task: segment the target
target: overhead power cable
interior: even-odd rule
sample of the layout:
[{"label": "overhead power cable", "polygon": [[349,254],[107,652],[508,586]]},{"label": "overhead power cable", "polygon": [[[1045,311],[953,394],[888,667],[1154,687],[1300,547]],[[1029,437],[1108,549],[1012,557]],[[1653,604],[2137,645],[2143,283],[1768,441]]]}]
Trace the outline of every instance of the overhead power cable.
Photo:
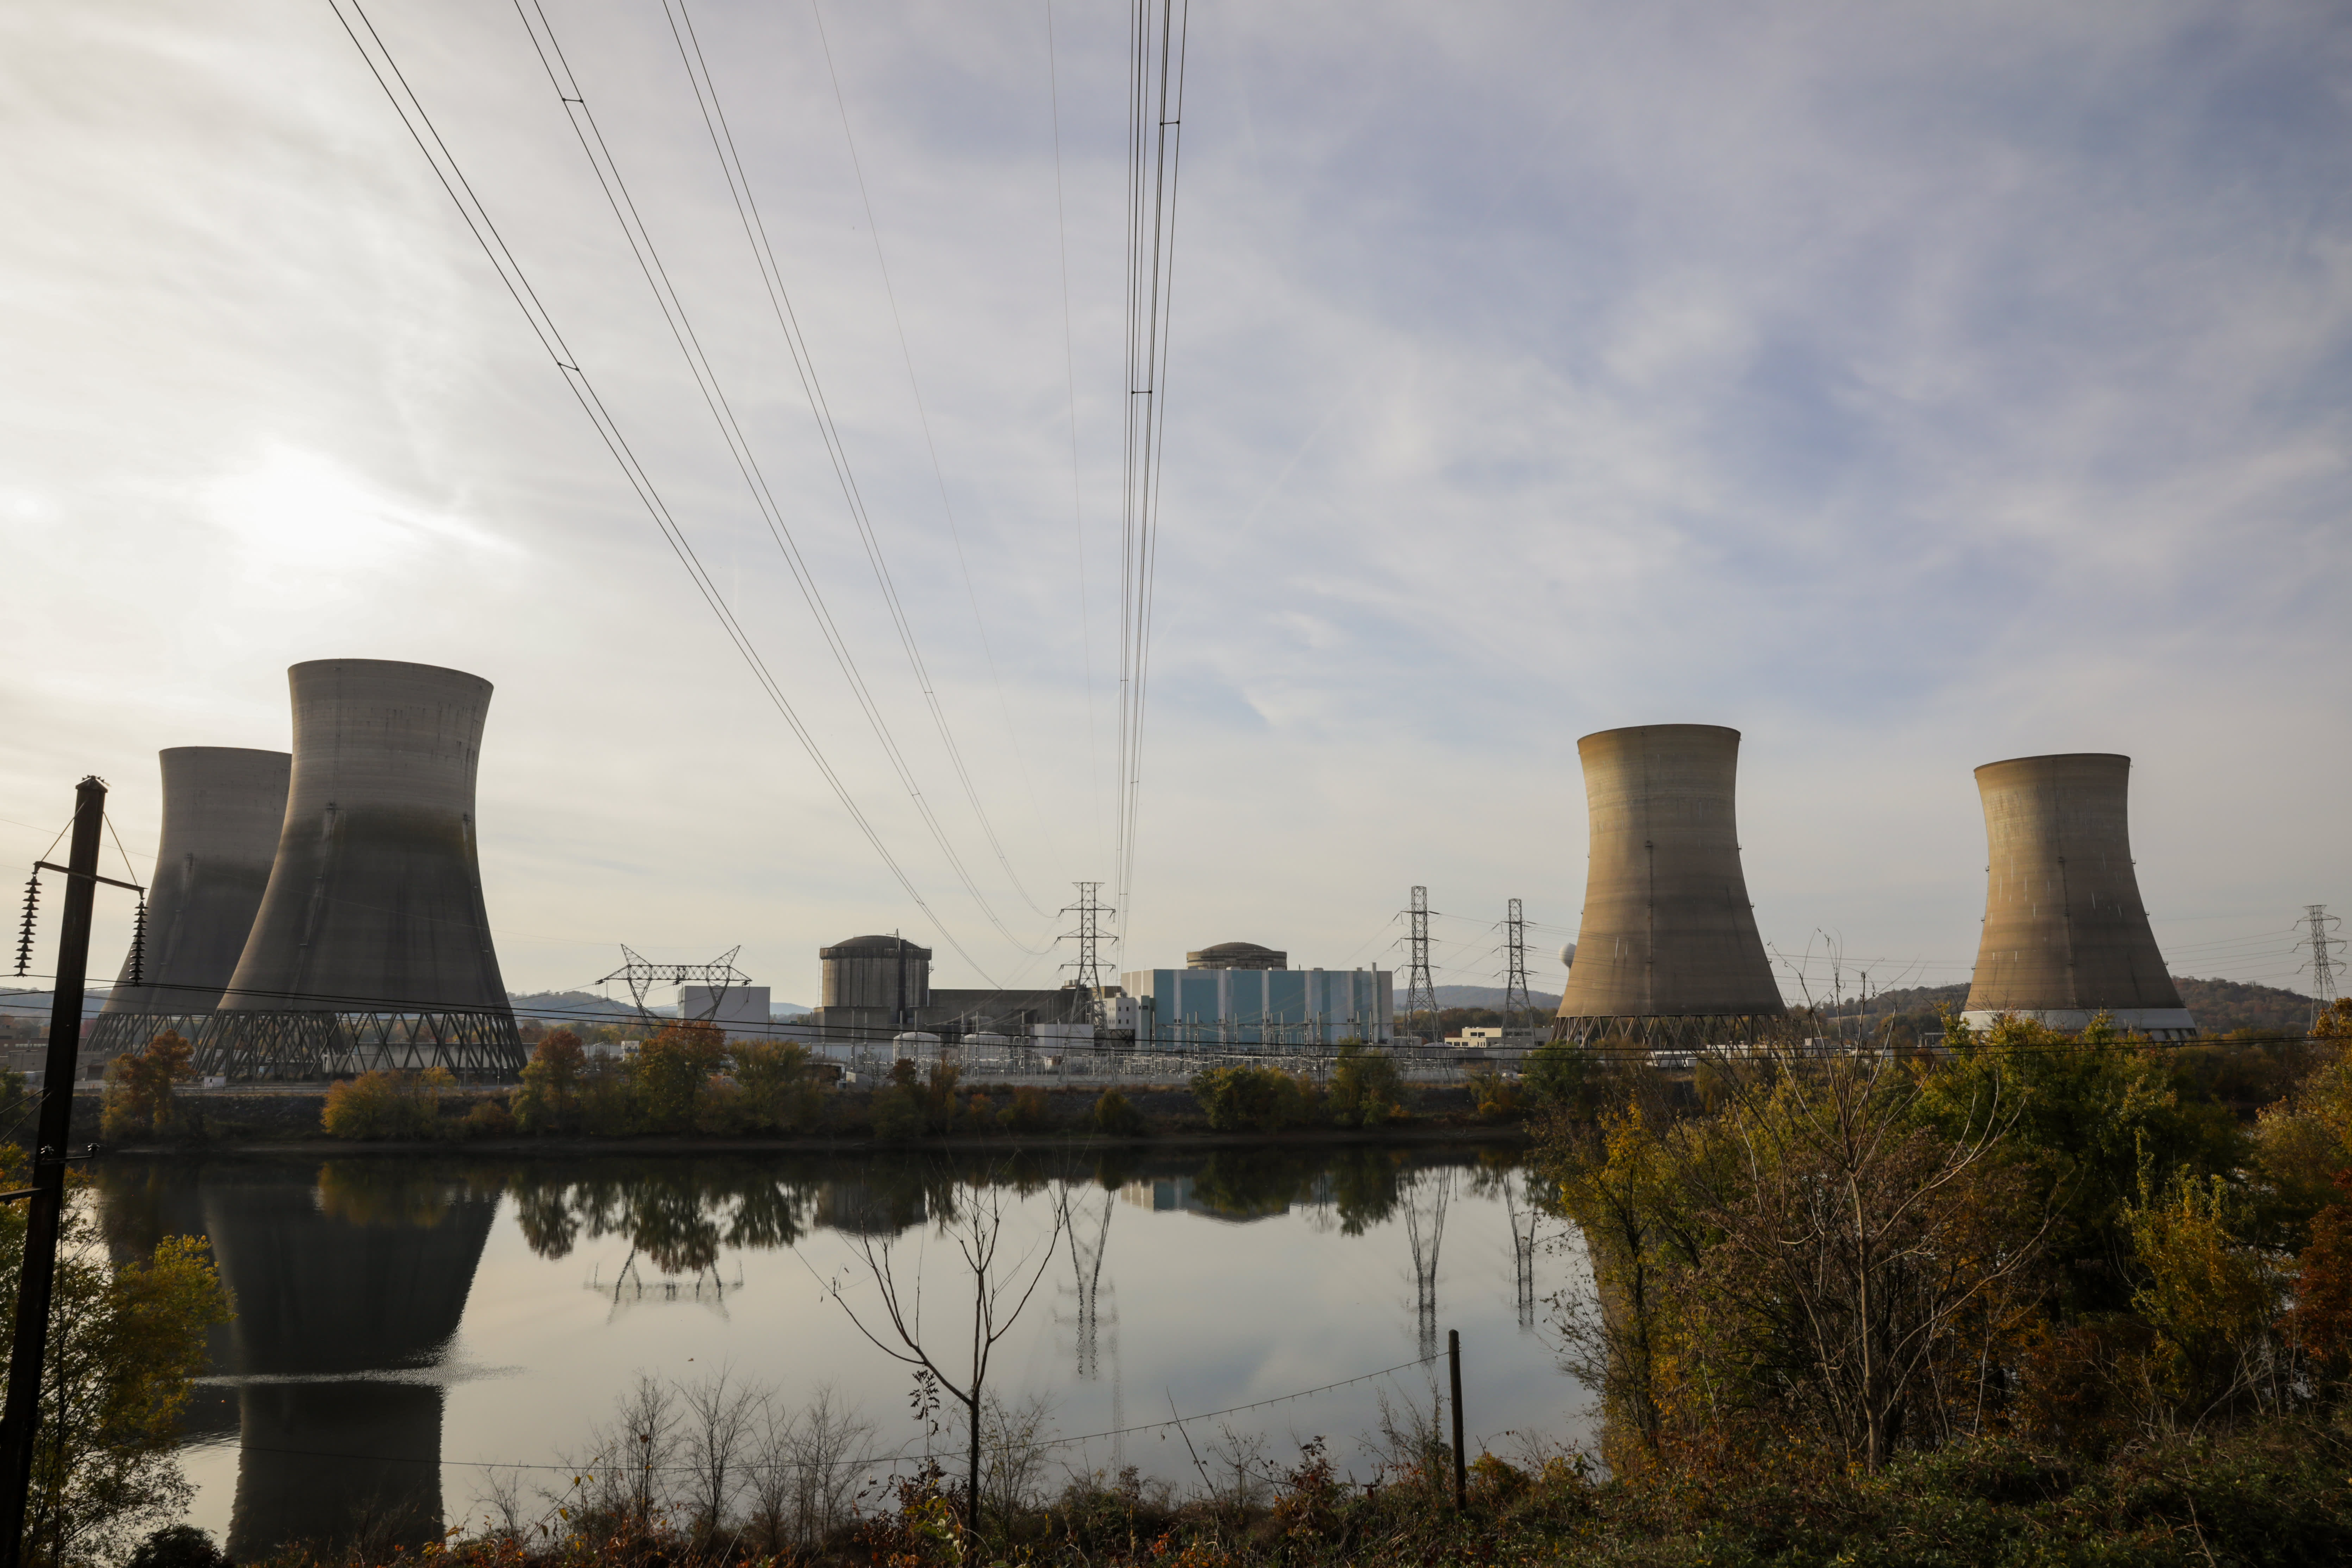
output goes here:
[{"label": "overhead power cable", "polygon": [[[539,0],[512,2],[604,194],[773,542],[782,553],[817,626],[887,757],[941,852],[978,908],[1007,942],[1032,952],[1000,918],[961,859],[913,773],[803,556],[631,194]],[[944,728],[944,717],[913,647],[910,630],[891,595],[892,609],[931,708]],[[950,736],[947,737],[959,775],[971,787]]]},{"label": "overhead power cable", "polygon": [[669,506],[641,463],[438,132],[359,0],[327,1],[473,235],[648,514],[734,647],[857,827],[904,891],[947,943],[985,977],[986,972],[932,909],[887,847],[797,712],[696,553]]},{"label": "overhead power cable", "polygon": [[[1034,811],[1035,792],[1029,783],[1026,757],[1019,744],[996,666],[977,593],[973,584],[956,517],[914,365],[910,344],[897,301],[880,234],[850,123],[844,92],[817,0],[811,0],[811,7],[827,68],[875,253],[915,405],[951,540],[991,681],[995,691],[1008,746],[1021,773]],[[1034,901],[1015,876],[1013,884],[1034,911],[1047,913]]]},{"label": "overhead power cable", "polygon": [[1118,883],[1123,923],[1131,921],[1158,538],[1182,104],[1190,0],[1132,0],[1129,46],[1130,97],[1127,230],[1126,393],[1122,460],[1119,792],[1118,805]]},{"label": "overhead power cable", "polygon": [[1101,781],[1092,667],[1091,615],[1086,560],[1086,541],[1076,416],[1074,332],[1069,280],[1063,162],[1058,107],[1058,75],[1052,0],[1044,1],[1049,77],[1049,102],[1055,157],[1057,239],[1065,342],[1066,405],[1069,428],[1074,531],[1076,547],[1082,652],[1087,720],[1089,797],[1095,812],[1095,833],[1098,841],[1104,826],[1101,817]]},{"label": "overhead power cable", "polygon": [[[919,650],[911,622],[903,608],[809,348],[796,315],[708,62],[685,0],[666,0],[666,13],[765,289],[824,445],[916,678],[966,795],[1000,866],[1020,896],[1042,915],[1006,855],[962,757]],[[982,644],[1011,741],[1011,721],[982,625]]]}]

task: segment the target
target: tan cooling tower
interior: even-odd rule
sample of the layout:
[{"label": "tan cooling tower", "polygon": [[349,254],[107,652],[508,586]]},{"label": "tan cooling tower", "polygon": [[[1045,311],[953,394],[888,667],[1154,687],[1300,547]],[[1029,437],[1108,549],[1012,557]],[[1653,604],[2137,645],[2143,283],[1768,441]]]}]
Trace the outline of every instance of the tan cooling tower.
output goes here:
[{"label": "tan cooling tower", "polygon": [[1559,1011],[1567,1033],[1592,1033],[1614,1020],[1732,1018],[1778,1016],[1785,1010],[1747,897],[1733,809],[1739,731],[1716,725],[1669,724],[1624,728],[1586,735],[1578,743],[1586,782],[1590,826],[1589,870],[1580,927]]},{"label": "tan cooling tower", "polygon": [[478,868],[474,786],[491,683],[464,672],[419,664],[350,659],[310,661],[290,668],[294,741],[290,794],[268,889],[229,988],[198,1047],[199,1068],[235,1079],[308,1078],[378,1068],[440,1066],[474,1078],[518,1073],[524,1058],[492,942]]},{"label": "tan cooling tower", "polygon": [[155,1035],[172,1029],[192,1041],[233,975],[266,889],[285,814],[291,758],[285,752],[227,747],[176,747],[160,752],[163,795],[160,839],[148,894],[148,925],[136,985],[128,956],[84,1047],[93,1063],[142,1047]]},{"label": "tan cooling tower", "polygon": [[2053,1027],[2078,1030],[2104,1011],[2120,1026],[2159,1038],[2188,1037],[2197,1031],[2157,947],[2137,885],[2127,831],[2128,758],[2116,753],[2075,753],[2021,758],[1985,764],[1975,771],[1985,816],[1989,849],[1987,912],[1965,1016],[1979,1026],[2006,1013],[2029,1016]]}]

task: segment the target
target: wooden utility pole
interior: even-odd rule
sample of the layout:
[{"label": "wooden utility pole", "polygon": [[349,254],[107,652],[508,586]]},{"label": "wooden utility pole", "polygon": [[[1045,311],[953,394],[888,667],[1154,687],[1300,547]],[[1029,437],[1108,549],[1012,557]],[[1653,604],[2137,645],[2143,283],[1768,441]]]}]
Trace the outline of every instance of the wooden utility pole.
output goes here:
[{"label": "wooden utility pole", "polygon": [[0,1568],[16,1568],[21,1563],[64,1198],[64,1182],[89,940],[106,790],[104,782],[91,775],[78,786],[55,973],[53,1005],[35,1148],[27,1231],[20,1279],[5,1413],[0,1415]]}]

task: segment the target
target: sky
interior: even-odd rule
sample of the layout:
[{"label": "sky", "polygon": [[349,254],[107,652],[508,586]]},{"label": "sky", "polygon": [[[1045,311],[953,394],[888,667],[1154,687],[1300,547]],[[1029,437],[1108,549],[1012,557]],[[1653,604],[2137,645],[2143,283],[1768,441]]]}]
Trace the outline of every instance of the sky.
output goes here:
[{"label": "sky", "polygon": [[[1429,888],[1441,984],[1496,984],[1504,900],[1524,899],[1543,990],[1577,924],[1586,861],[1580,734],[1679,721],[1740,729],[1739,825],[1750,896],[1790,994],[1867,968],[1875,985],[1965,981],[1984,904],[1977,764],[2049,751],[2130,754],[2134,855],[2173,971],[2301,986],[2293,924],[2311,902],[2352,913],[2344,673],[2352,634],[2352,16],[2336,4],[1286,5],[1191,0],[1150,683],[1121,967],[1244,939],[1325,967],[1396,963],[1409,889]],[[977,812],[966,796],[819,440],[661,0],[541,0],[551,26],[796,545],[975,898],[964,889],[861,712],[698,391],[515,7],[375,0],[366,14],[821,753],[929,907],[909,899],[723,636],[325,0],[22,0],[0,11],[0,534],[10,653],[0,670],[0,858],[37,858],[94,772],[133,857],[153,852],[160,747],[289,744],[286,666],[330,656],[447,664],[495,683],[478,781],[483,879],[510,987],[582,986],[637,952],[687,963],[729,950],[780,1001],[815,1002],[821,944],[892,929],[935,947],[935,984],[1044,984],[1070,958],[1072,882],[1114,875],[1128,8],[1097,3],[691,5],[690,20]],[[129,936],[121,900],[101,900],[92,971],[110,974]]]}]

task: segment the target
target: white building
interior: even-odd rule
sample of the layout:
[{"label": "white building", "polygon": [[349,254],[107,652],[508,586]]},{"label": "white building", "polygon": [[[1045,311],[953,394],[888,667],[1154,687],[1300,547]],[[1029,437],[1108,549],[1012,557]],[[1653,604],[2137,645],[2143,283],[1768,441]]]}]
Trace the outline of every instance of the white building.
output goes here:
[{"label": "white building", "polygon": [[763,985],[735,985],[724,987],[689,984],[680,986],[678,1016],[682,1021],[714,1021],[725,1030],[729,1039],[771,1037],[771,988]]}]

